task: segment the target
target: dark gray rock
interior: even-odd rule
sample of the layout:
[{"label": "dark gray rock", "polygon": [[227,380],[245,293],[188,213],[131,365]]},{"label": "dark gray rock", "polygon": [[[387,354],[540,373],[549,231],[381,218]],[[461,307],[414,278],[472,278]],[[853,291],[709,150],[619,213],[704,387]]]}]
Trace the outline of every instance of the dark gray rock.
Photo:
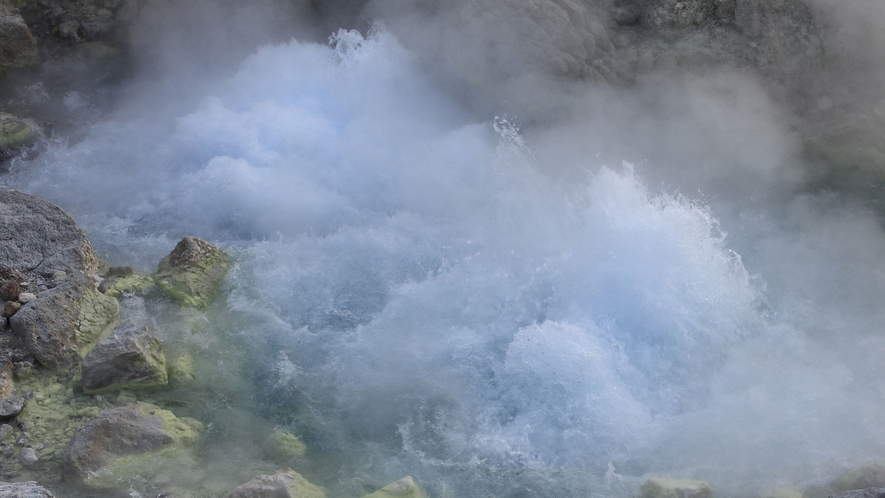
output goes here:
[{"label": "dark gray rock", "polygon": [[0,497],[7,498],[55,498],[50,492],[35,482],[31,481],[30,482],[10,483],[0,482]]},{"label": "dark gray rock", "polygon": [[885,488],[877,487],[875,488],[860,489],[847,491],[833,495],[829,498],[885,498]]},{"label": "dark gray rock", "polygon": [[0,400],[0,420],[5,420],[15,418],[23,410],[25,403],[25,399],[22,397],[11,397]]},{"label": "dark gray rock", "polygon": [[165,386],[168,382],[165,357],[160,341],[150,333],[146,325],[137,325],[128,322],[118,326],[109,337],[100,341],[85,357],[82,364],[82,385],[87,392],[94,392],[125,389],[155,388]]},{"label": "dark gray rock", "polygon": [[39,63],[39,55],[36,41],[27,25],[17,9],[12,8],[5,3],[0,3],[0,69],[15,67],[30,66]]},{"label": "dark gray rock", "polygon": [[16,271],[40,274],[50,274],[60,270],[70,273],[95,273],[98,267],[98,258],[82,230],[77,227],[73,219],[57,206],[34,196],[15,191],[6,191],[0,195],[0,266]]},{"label": "dark gray rock", "polygon": [[83,274],[76,274],[67,278],[59,285],[40,294],[37,299],[26,304],[9,320],[14,333],[21,338],[28,350],[41,365],[53,368],[70,364],[78,354],[81,358],[97,341],[111,333],[119,318],[119,304],[115,299],[98,292],[91,278]]},{"label": "dark gray rock", "polygon": [[39,459],[36,452],[33,448],[28,447],[20,450],[19,455],[19,459],[22,464],[26,466],[31,466],[37,463]]}]

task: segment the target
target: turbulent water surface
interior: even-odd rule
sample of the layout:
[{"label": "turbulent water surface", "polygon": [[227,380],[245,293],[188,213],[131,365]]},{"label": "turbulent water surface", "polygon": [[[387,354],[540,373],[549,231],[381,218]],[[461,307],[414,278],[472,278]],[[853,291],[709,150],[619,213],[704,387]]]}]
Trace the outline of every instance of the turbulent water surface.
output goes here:
[{"label": "turbulent water surface", "polygon": [[[885,241],[872,214],[829,197],[784,195],[764,204],[724,193],[681,189],[680,175],[648,163],[604,163],[594,153],[569,158],[581,172],[563,175],[552,145],[580,141],[579,133],[539,133],[536,144],[505,116],[482,123],[427,78],[411,54],[381,28],[367,37],[341,30],[328,45],[293,42],[261,48],[188,108],[129,109],[93,126],[86,141],[54,144],[37,160],[16,162],[4,184],[48,198],[72,214],[104,258],[149,272],[182,235],[197,235],[229,249],[235,261],[223,294],[204,320],[246,355],[242,397],[229,401],[301,433],[316,454],[311,479],[343,495],[359,495],[365,482],[379,484],[412,474],[436,496],[624,496],[635,492],[644,475],[708,478],[723,495],[750,495],[783,484],[802,486],[827,480],[848,466],[873,461],[883,448],[882,313],[876,299],[885,291]],[[249,429],[228,421],[228,438],[248,436]],[[156,318],[162,337],[176,320]]]}]

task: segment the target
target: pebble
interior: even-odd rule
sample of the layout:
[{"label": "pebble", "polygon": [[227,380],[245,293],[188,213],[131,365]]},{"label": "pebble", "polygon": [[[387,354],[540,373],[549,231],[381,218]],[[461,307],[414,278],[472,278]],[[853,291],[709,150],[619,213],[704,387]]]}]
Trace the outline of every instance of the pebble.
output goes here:
[{"label": "pebble", "polygon": [[100,282],[97,287],[97,290],[103,294],[107,292],[111,285],[109,280],[105,279]]},{"label": "pebble", "polygon": [[67,273],[64,271],[57,271],[52,274],[52,280],[53,280],[57,283],[62,281],[67,277]]},{"label": "pebble", "polygon": [[25,398],[21,397],[11,397],[0,400],[0,419],[8,419],[16,417],[21,412],[24,407],[25,402]]},{"label": "pebble", "polygon": [[19,458],[23,465],[30,466],[36,464],[38,460],[38,456],[33,448],[28,447],[22,449],[19,453]]},{"label": "pebble", "polygon": [[19,298],[19,283],[12,281],[0,283],[0,299],[7,301],[17,301]]},{"label": "pebble", "polygon": [[3,311],[3,316],[7,318],[12,316],[20,309],[22,305],[15,301],[6,301]]},{"label": "pebble", "polygon": [[21,292],[18,297],[18,301],[23,304],[26,304],[36,299],[38,297],[34,294],[29,292]]}]

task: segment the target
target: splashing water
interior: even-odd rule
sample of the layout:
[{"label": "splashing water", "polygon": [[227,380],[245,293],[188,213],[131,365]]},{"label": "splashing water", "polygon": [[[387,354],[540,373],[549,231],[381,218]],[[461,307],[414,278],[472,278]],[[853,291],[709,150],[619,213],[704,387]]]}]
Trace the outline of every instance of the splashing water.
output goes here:
[{"label": "splashing water", "polygon": [[[57,145],[32,164],[18,163],[5,183],[55,201],[71,213],[111,263],[133,264],[148,272],[182,235],[198,235],[230,248],[236,261],[215,317],[259,358],[252,367],[259,406],[286,425],[296,413],[313,416],[317,451],[346,452],[344,469],[323,484],[370,474],[390,479],[412,473],[437,493],[471,497],[523,488],[549,496],[574,496],[588,490],[615,495],[626,492],[611,483],[650,472],[719,479],[725,489],[750,475],[762,484],[786,477],[808,481],[835,459],[862,460],[882,447],[883,433],[863,420],[882,406],[880,401],[863,401],[853,417],[813,393],[820,388],[836,394],[856,374],[882,371],[870,361],[818,369],[831,352],[804,336],[801,328],[816,318],[797,318],[791,292],[770,300],[759,277],[749,272],[708,208],[690,198],[651,193],[628,163],[617,169],[589,163],[592,172],[577,190],[541,173],[519,130],[506,119],[476,124],[423,75],[409,53],[381,29],[366,37],[342,30],[325,46],[297,42],[261,48],[197,107],[173,117],[149,113],[96,125],[88,139],[73,146]],[[868,431],[860,439],[839,428],[852,419]],[[813,435],[818,429],[834,435],[825,449]],[[765,239],[771,248],[783,248],[779,234]],[[882,346],[879,338],[867,337],[867,346]]]}]

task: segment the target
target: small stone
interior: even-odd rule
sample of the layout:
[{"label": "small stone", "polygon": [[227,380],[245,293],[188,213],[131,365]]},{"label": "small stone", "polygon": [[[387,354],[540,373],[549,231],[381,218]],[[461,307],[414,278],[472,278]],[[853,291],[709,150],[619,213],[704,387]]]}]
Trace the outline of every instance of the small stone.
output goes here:
[{"label": "small stone", "polygon": [[96,285],[100,284],[102,280],[105,280],[102,277],[96,274],[91,274],[90,277]]},{"label": "small stone", "polygon": [[15,444],[19,446],[23,446],[28,443],[28,438],[24,436],[23,436],[17,440]]},{"label": "small stone", "polygon": [[14,429],[11,425],[7,424],[2,424],[0,427],[0,441],[5,441],[14,433]]},{"label": "small stone", "polygon": [[18,301],[23,304],[26,304],[36,299],[37,299],[37,297],[34,293],[26,292],[21,292],[18,297]]},{"label": "small stone", "polygon": [[[24,361],[22,362],[17,362],[13,363],[13,373],[17,379],[22,380],[30,378],[33,374],[34,366],[31,362]],[[27,393],[32,396],[33,396],[33,393]],[[26,399],[29,397],[25,395]]]},{"label": "small stone", "polygon": [[6,301],[17,301],[19,298],[19,283],[12,281],[10,282],[3,282],[0,286],[0,298]]},{"label": "small stone", "polygon": [[24,407],[25,401],[24,397],[11,397],[0,400],[0,419],[10,419],[18,416]]},{"label": "small stone", "polygon": [[57,271],[52,274],[52,280],[56,283],[63,281],[67,276],[67,272],[63,271]]},{"label": "small stone", "polygon": [[107,291],[110,287],[111,284],[109,280],[105,279],[103,279],[98,285],[97,287],[98,291],[102,293],[103,294],[107,293]]},{"label": "small stone", "polygon": [[20,303],[13,301],[6,301],[3,312],[4,317],[8,318],[14,315],[20,309],[22,305]]},{"label": "small stone", "polygon": [[22,449],[19,453],[19,459],[24,466],[30,466],[36,464],[38,459],[35,449],[28,447]]}]

